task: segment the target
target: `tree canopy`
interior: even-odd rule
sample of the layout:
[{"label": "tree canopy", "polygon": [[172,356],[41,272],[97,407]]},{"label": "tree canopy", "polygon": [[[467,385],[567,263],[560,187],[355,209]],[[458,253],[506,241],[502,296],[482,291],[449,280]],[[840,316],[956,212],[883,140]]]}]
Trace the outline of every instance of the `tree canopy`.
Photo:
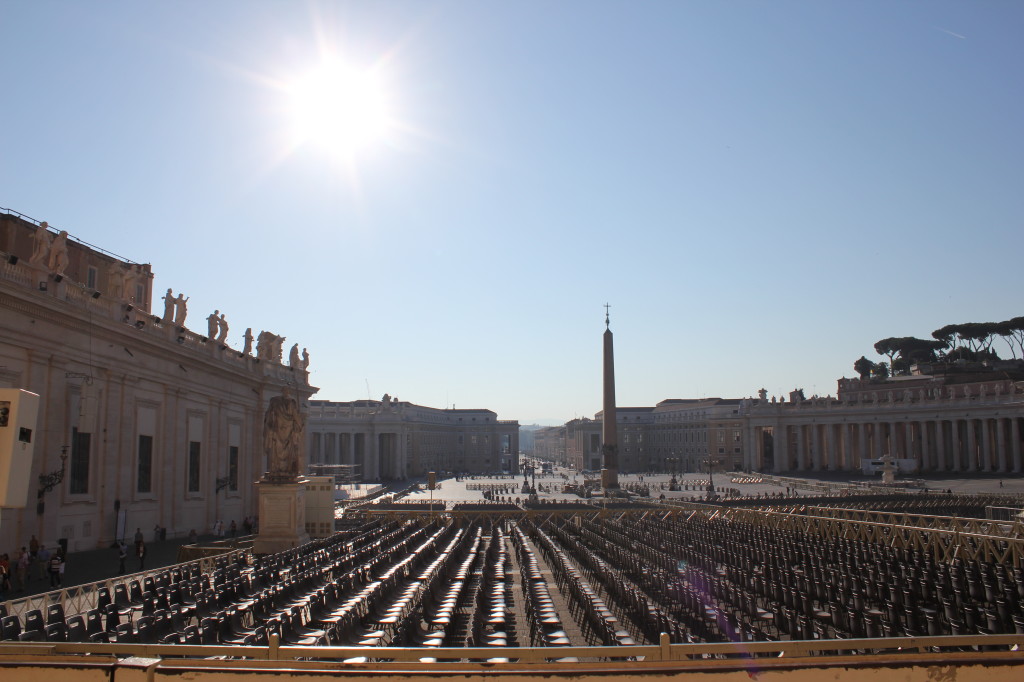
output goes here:
[{"label": "tree canopy", "polygon": [[1002,339],[1010,349],[1013,359],[1024,358],[1024,315],[1001,322],[971,322],[946,325],[933,331],[929,340],[912,337],[886,337],[873,344],[875,352],[887,358],[888,362],[875,363],[863,356],[854,363],[854,369],[863,380],[866,376],[885,377],[890,375],[908,374],[914,364],[925,362],[984,361],[998,360],[999,356],[993,346],[997,337]]}]

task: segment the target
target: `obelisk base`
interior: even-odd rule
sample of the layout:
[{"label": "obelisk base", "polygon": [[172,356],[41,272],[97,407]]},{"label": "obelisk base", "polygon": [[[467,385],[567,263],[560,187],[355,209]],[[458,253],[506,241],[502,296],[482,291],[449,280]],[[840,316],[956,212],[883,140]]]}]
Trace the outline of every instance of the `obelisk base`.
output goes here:
[{"label": "obelisk base", "polygon": [[259,502],[259,532],[254,542],[253,553],[258,555],[275,553],[297,547],[310,541],[305,528],[305,510],[304,485],[301,481],[289,482],[276,482],[264,479],[257,482]]}]

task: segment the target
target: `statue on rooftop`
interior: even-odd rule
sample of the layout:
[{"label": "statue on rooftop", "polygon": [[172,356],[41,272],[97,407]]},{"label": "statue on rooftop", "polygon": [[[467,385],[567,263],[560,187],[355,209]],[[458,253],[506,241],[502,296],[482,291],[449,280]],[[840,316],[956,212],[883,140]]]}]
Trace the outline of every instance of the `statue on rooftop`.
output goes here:
[{"label": "statue on rooftop", "polygon": [[296,343],[291,347],[289,357],[289,366],[294,369],[299,369],[301,361],[299,353],[298,344]]},{"label": "statue on rooftop", "polygon": [[185,297],[180,292],[174,302],[175,307],[174,318],[174,323],[179,327],[184,327],[187,314],[187,302],[191,297]]},{"label": "statue on rooftop", "polygon": [[242,352],[245,356],[251,354],[253,343],[254,338],[252,334],[252,327],[247,328],[244,334],[244,347]]},{"label": "statue on rooftop", "polygon": [[162,298],[164,302],[164,311],[162,319],[163,323],[170,323],[174,320],[175,298],[171,288],[168,288],[166,293]]},{"label": "statue on rooftop", "polygon": [[121,299],[125,298],[125,270],[120,262],[115,261],[107,266],[108,295],[114,298]]},{"label": "statue on rooftop", "polygon": [[226,321],[225,314],[221,313],[218,323],[219,329],[218,339],[216,340],[222,344],[226,344],[226,339],[229,329],[228,324]]},{"label": "statue on rooftop", "polygon": [[219,310],[215,310],[212,314],[208,316],[208,337],[211,341],[216,338],[219,326]]},{"label": "statue on rooftop", "polygon": [[301,366],[304,371],[307,371],[309,366],[310,358],[309,354],[306,348],[303,348],[302,355],[302,362]]},{"label": "statue on rooftop", "polygon": [[49,255],[49,268],[55,275],[63,275],[68,264],[68,258],[67,243],[68,233],[62,230],[53,240],[50,246]]},{"label": "statue on rooftop", "polygon": [[48,224],[44,221],[37,228],[33,236],[33,252],[30,258],[30,264],[42,266],[48,263],[49,255],[51,244],[51,238],[48,228]]}]

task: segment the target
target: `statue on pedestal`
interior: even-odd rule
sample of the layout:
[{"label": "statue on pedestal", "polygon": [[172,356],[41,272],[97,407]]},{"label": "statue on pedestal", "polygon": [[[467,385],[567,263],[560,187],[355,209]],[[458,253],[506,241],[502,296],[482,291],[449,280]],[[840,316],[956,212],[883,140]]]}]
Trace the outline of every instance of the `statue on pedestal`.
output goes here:
[{"label": "statue on pedestal", "polygon": [[179,293],[176,299],[174,299],[174,325],[184,328],[187,315],[187,302],[191,297],[184,297],[182,293]]},{"label": "statue on pedestal", "polygon": [[212,314],[208,316],[208,337],[211,341],[216,338],[219,325],[219,310],[215,310]]},{"label": "statue on pedestal", "polygon": [[174,317],[175,299],[171,288],[168,288],[166,293],[162,298],[164,302],[164,311],[162,319],[163,322],[168,324],[172,322]]},{"label": "statue on pedestal", "polygon": [[113,298],[120,299],[126,298],[125,293],[125,273],[124,269],[120,263],[116,261],[108,265],[107,272],[108,286],[107,284],[108,295]]},{"label": "statue on pedestal", "polygon": [[282,482],[290,482],[296,480],[298,474],[300,455],[304,440],[305,419],[299,410],[297,402],[285,388],[280,395],[270,400],[264,420],[263,441],[269,469],[266,479]]},{"label": "statue on pedestal", "polygon": [[289,359],[289,366],[294,369],[299,369],[301,363],[298,345],[297,343],[292,346],[290,350]]},{"label": "statue on pedestal", "polygon": [[48,262],[51,244],[51,237],[49,233],[47,224],[44,220],[39,226],[33,236],[33,252],[30,258],[30,263],[39,266],[46,266]]},{"label": "statue on pedestal", "polygon": [[244,336],[244,347],[242,351],[243,355],[247,355],[251,354],[253,342],[254,338],[253,339],[252,331],[251,327],[246,329]]},{"label": "statue on pedestal", "polygon": [[49,268],[55,275],[63,275],[68,263],[67,240],[69,234],[65,231],[61,231],[53,240],[50,246],[49,255]]},{"label": "statue on pedestal", "polygon": [[229,329],[228,323],[226,321],[225,314],[221,313],[218,321],[219,331],[217,341],[222,344],[226,344],[226,340]]}]

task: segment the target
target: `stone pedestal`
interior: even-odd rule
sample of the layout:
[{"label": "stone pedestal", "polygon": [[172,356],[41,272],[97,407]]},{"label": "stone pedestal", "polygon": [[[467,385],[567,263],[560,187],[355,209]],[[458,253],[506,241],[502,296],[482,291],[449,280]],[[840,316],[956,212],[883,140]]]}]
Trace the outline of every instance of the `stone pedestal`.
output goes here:
[{"label": "stone pedestal", "polygon": [[254,542],[253,550],[254,554],[270,554],[293,548],[306,543],[310,540],[305,528],[305,510],[304,485],[301,481],[287,482],[275,482],[263,479],[257,482],[259,502],[259,533]]}]

